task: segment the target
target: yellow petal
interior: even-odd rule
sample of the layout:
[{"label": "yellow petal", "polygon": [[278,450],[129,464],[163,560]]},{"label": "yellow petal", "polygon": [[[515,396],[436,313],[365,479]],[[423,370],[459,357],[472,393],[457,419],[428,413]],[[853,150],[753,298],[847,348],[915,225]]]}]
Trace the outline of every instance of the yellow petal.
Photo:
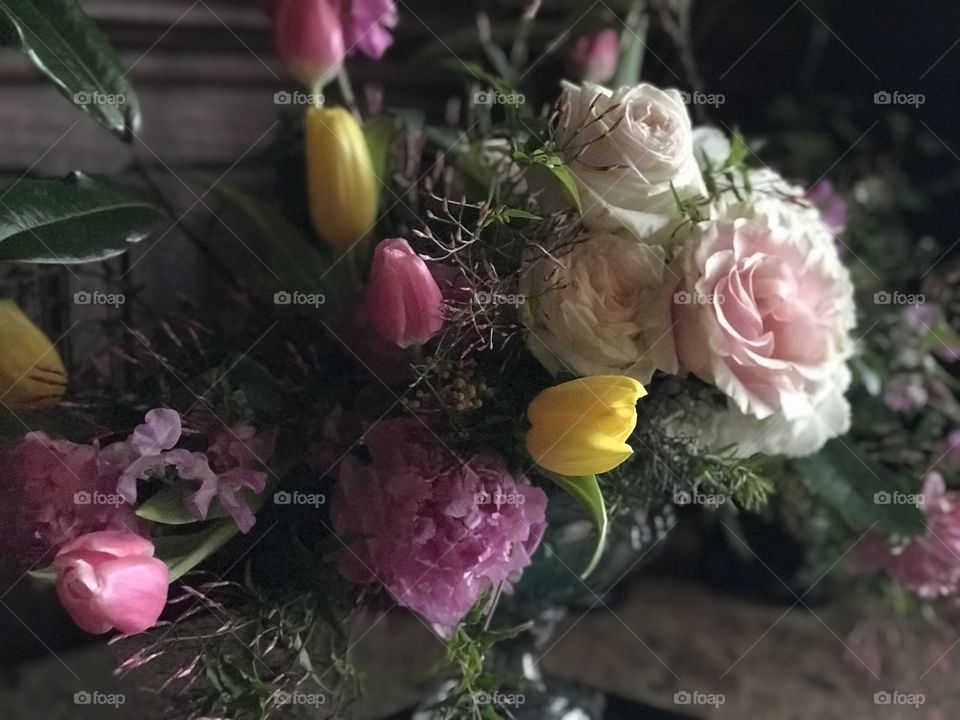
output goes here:
[{"label": "yellow petal", "polygon": [[527,409],[531,427],[526,439],[528,452],[539,465],[550,471],[567,476],[603,473],[615,468],[632,455],[632,448],[625,442],[635,428],[637,420],[635,404],[646,392],[642,385],[632,378],[621,376],[594,376],[573,381],[549,388],[536,397]]},{"label": "yellow petal", "polygon": [[67,376],[62,360],[50,341],[11,300],[2,300],[0,304],[0,402],[13,409],[19,409],[56,404],[66,389]]},{"label": "yellow petal", "polygon": [[379,186],[366,140],[359,125],[350,113],[342,108],[311,108],[307,112],[305,123],[309,208],[315,231],[339,254],[346,253],[372,229],[376,221],[379,198]]}]

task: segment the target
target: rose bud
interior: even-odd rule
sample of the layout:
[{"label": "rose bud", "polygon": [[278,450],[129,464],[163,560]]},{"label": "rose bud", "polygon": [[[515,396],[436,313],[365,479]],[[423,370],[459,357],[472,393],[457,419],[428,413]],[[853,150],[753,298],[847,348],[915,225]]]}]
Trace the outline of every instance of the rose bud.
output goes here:
[{"label": "rose bud", "polygon": [[531,425],[526,437],[526,447],[534,461],[546,470],[565,476],[593,475],[611,470],[627,460],[634,452],[626,442],[637,423],[636,402],[647,393],[639,382],[627,376],[591,376],[551,387],[540,393],[529,405],[528,415]]},{"label": "rose bud", "polygon": [[154,547],[149,540],[126,531],[101,531],[86,534],[67,544],[59,551],[54,561],[57,572],[57,591],[63,605],[73,620],[85,631],[96,634],[106,633],[114,628],[127,635],[142,632],[155,625],[165,605],[168,591],[168,568],[162,561],[153,557]]},{"label": "rose bud", "polygon": [[311,218],[317,233],[339,254],[345,254],[374,227],[379,199],[378,181],[367,144],[361,128],[351,114],[343,108],[312,108],[306,112],[306,141],[308,188]]},{"label": "rose bud", "polygon": [[292,75],[309,88],[318,92],[340,72],[345,55],[344,31],[341,22],[339,4],[336,0],[275,0],[272,10],[277,49],[281,59]]},{"label": "rose bud", "polygon": [[66,391],[67,376],[62,360],[49,339],[11,300],[1,300],[0,305],[0,385],[0,402],[14,409],[35,407],[55,404]]},{"label": "rose bud", "polygon": [[584,35],[576,39],[570,48],[567,61],[568,71],[573,78],[580,81],[603,84],[612,79],[617,69],[620,51],[620,41],[619,34],[615,29],[609,28],[590,35]]},{"label": "rose bud", "polygon": [[366,311],[375,330],[385,339],[403,348],[425,343],[443,326],[443,298],[441,290],[423,259],[418,256],[404,239],[389,239],[383,241],[376,247],[365,298]]}]

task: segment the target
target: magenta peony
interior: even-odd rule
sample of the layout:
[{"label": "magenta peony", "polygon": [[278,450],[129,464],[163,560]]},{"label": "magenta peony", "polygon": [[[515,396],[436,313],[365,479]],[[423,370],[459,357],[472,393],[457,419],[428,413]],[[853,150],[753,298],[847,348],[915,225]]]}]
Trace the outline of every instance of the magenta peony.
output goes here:
[{"label": "magenta peony", "polygon": [[105,472],[99,461],[102,451],[94,445],[81,445],[62,439],[53,439],[40,431],[28,434],[8,449],[0,459],[3,475],[3,501],[0,505],[0,532],[4,556],[29,565],[40,563],[49,552],[86,533],[106,529],[123,530],[138,533],[145,531],[144,524],[135,516],[134,507],[117,493],[118,470]]},{"label": "magenta peony", "polygon": [[372,460],[368,465],[352,455],[342,460],[331,511],[335,530],[351,547],[341,558],[341,573],[353,582],[381,582],[392,598],[430,621],[439,633],[447,636],[487,589],[496,583],[517,581],[540,542],[545,526],[546,493],[511,475],[501,458],[490,454],[471,456],[464,464],[437,442],[419,422],[407,418],[379,422],[367,432],[364,439]]},{"label": "magenta peony", "polygon": [[166,603],[169,573],[166,564],[153,557],[154,548],[151,542],[135,534],[115,531],[102,531],[81,536],[61,549],[53,563],[57,571],[57,591],[63,605],[75,622],[88,633],[103,634],[114,628],[126,634],[141,633],[156,623]]},{"label": "magenta peony", "polygon": [[960,492],[946,490],[943,477],[935,471],[927,476],[917,502],[925,517],[928,532],[911,540],[900,548],[891,548],[885,536],[875,532],[868,535],[855,550],[851,564],[854,571],[862,573],[882,571],[921,597],[928,598],[956,594],[960,589]]},{"label": "magenta peony", "polygon": [[376,249],[365,297],[365,307],[371,324],[383,338],[402,348],[424,343],[440,330],[443,324],[443,298],[440,288],[423,259],[418,256],[404,239],[389,239],[381,241]]}]

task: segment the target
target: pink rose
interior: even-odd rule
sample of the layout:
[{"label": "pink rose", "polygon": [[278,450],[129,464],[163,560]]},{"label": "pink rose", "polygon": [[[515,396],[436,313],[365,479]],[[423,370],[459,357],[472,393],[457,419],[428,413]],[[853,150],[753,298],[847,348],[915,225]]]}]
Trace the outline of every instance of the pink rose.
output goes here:
[{"label": "pink rose", "polygon": [[74,621],[88,633],[103,634],[114,628],[125,634],[140,633],[155,625],[165,605],[168,591],[168,568],[162,561],[153,557],[154,547],[150,541],[132,533],[117,531],[99,531],[82,536],[64,546],[57,555],[53,565],[58,570],[57,591],[63,605]]},{"label": "pink rose", "polygon": [[776,428],[778,451],[788,455],[810,454],[828,438],[846,431],[850,414],[841,396],[850,380],[844,364],[852,349],[849,333],[855,320],[851,281],[832,243],[821,241],[818,229],[770,222],[763,216],[712,223],[686,257],[684,286],[674,299],[677,348],[682,365],[729,396],[737,419],[769,420]]},{"label": "pink rose", "polygon": [[402,348],[427,342],[443,326],[443,298],[440,288],[423,259],[418,256],[404,239],[389,239],[381,242],[376,248],[365,298],[365,306],[368,317],[375,330],[385,339]]}]

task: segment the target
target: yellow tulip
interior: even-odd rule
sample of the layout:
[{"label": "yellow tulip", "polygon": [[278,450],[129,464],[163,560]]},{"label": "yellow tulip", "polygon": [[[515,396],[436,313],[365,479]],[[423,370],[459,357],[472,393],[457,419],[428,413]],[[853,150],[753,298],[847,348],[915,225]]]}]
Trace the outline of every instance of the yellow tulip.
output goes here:
[{"label": "yellow tulip", "polygon": [[309,203],[312,222],[317,233],[339,254],[345,254],[368,233],[375,224],[379,198],[379,184],[366,140],[360,126],[348,111],[340,107],[328,108],[310,107],[307,112],[305,130]]},{"label": "yellow tulip", "polygon": [[636,402],[647,393],[642,384],[632,378],[624,376],[592,376],[557,385],[541,392],[530,404],[527,412],[531,427],[526,437],[527,450],[536,463],[547,470],[565,476],[591,475],[612,470],[630,457],[634,451],[626,442],[637,423]]},{"label": "yellow tulip", "polygon": [[0,403],[12,409],[21,409],[55,404],[65,392],[67,378],[65,368],[59,355],[48,338],[11,300],[1,300],[0,305]]}]

